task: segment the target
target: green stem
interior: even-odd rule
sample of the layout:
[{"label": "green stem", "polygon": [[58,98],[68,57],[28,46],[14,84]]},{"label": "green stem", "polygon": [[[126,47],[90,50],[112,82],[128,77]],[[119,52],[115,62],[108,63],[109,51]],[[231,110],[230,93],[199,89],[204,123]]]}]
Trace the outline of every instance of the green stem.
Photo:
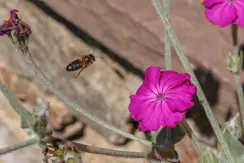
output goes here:
[{"label": "green stem", "polygon": [[234,48],[236,46],[238,46],[238,26],[234,24],[231,25],[231,31],[233,44]]},{"label": "green stem", "polygon": [[171,42],[174,47],[179,58],[185,69],[191,76],[191,81],[197,88],[197,94],[199,101],[200,101],[211,124],[219,142],[222,147],[224,152],[231,163],[234,163],[235,161],[228,145],[225,141],[223,135],[219,126],[216,119],[215,118],[213,113],[207,100],[199,83],[193,71],[187,58],[184,54],[179,42],[177,39],[175,34],[168,20],[161,9],[161,6],[159,0],[152,0],[152,2],[164,25],[171,40]]},{"label": "green stem", "polygon": [[8,100],[8,101],[11,106],[17,113],[21,118],[22,126],[23,128],[28,127],[29,127],[29,125],[33,123],[34,120],[31,114],[32,113],[30,113],[21,105],[19,101],[8,89],[3,83],[0,79],[0,90],[5,96]]},{"label": "green stem", "polygon": [[235,56],[239,56],[239,52],[238,41],[238,26],[234,24],[232,24],[231,27],[232,40],[233,44],[233,53]]},{"label": "green stem", "polygon": [[123,131],[109,124],[104,121],[93,115],[89,112],[74,103],[60,92],[57,89],[46,77],[41,71],[34,61],[27,47],[26,49],[22,50],[23,54],[24,55],[27,62],[31,67],[34,71],[39,79],[44,83],[47,88],[59,98],[68,106],[72,108],[88,118],[103,126],[104,127],[116,132],[117,133],[123,136],[133,140],[137,141],[150,147],[152,146],[152,142],[146,140],[135,136],[126,132]]},{"label": "green stem", "polygon": [[[172,68],[172,64],[171,49],[171,42],[166,29],[164,29],[164,33],[165,47],[165,69],[167,70],[171,70]],[[163,8],[165,16],[168,18],[169,21],[170,13],[170,0],[164,0],[163,3],[164,1],[163,5],[164,3]]]},{"label": "green stem", "polygon": [[[241,115],[242,123],[242,128],[244,128],[244,98],[242,84],[240,78],[240,73],[239,71],[237,75],[237,73],[232,73],[234,77],[235,83],[237,90],[238,101],[239,103]],[[231,29],[233,45],[233,54],[237,57],[239,57],[238,39],[238,26],[233,24],[232,23]],[[243,61],[238,61],[241,62]]]},{"label": "green stem", "polygon": [[0,155],[2,155],[16,150],[26,147],[36,144],[40,141],[39,140],[36,136],[36,138],[33,138],[21,143],[17,144],[7,147],[0,149]]},{"label": "green stem", "polygon": [[84,152],[88,152],[89,153],[105,155],[110,156],[116,157],[131,158],[146,158],[147,154],[148,153],[142,152],[136,152],[122,151],[109,149],[101,148],[85,145],[80,143],[72,142],[78,149]]},{"label": "green stem", "polygon": [[235,83],[237,90],[238,99],[240,108],[242,123],[242,129],[244,126],[244,98],[242,84],[240,79],[240,75],[238,74],[233,74],[235,81]]}]

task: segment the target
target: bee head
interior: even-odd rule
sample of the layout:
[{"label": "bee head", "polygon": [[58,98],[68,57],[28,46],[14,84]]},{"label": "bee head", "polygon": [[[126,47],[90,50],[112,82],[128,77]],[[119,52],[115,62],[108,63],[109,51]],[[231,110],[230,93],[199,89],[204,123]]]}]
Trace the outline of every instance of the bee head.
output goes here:
[{"label": "bee head", "polygon": [[95,56],[93,54],[89,54],[90,59],[93,61],[95,61]]}]

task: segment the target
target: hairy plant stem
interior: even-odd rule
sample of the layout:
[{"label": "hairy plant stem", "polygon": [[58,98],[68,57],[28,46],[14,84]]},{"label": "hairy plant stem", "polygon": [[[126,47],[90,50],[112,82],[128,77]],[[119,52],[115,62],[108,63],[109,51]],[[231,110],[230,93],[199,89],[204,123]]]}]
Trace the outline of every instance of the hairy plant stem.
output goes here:
[{"label": "hairy plant stem", "polygon": [[179,58],[185,69],[191,76],[191,81],[197,88],[197,96],[201,104],[202,105],[214,131],[221,146],[228,159],[231,163],[234,163],[235,161],[233,156],[228,145],[225,141],[223,135],[219,126],[216,119],[215,118],[213,113],[207,100],[199,83],[193,71],[187,58],[184,54],[179,42],[177,39],[175,34],[167,18],[161,8],[162,8],[160,3],[159,0],[152,0],[152,2],[164,25],[169,37],[170,37],[171,42],[174,47]]},{"label": "hairy plant stem", "polygon": [[89,153],[105,155],[110,156],[116,157],[131,158],[146,158],[147,154],[148,153],[142,152],[136,152],[122,151],[109,149],[101,148],[85,145],[80,143],[72,142],[78,149],[84,152],[88,152]]},{"label": "hairy plant stem", "polygon": [[241,115],[242,125],[242,129],[244,126],[244,100],[243,91],[242,84],[240,78],[240,74],[233,74],[233,76],[234,78],[237,91],[238,98],[239,104]]},{"label": "hairy plant stem", "polygon": [[39,140],[36,136],[35,138],[32,138],[26,141],[22,142],[18,144],[17,144],[7,147],[0,149],[0,155],[2,155],[16,150],[26,147],[36,144],[40,141]]},{"label": "hairy plant stem", "polygon": [[[240,109],[242,125],[242,128],[244,128],[244,98],[242,84],[240,78],[240,71],[237,75],[237,73],[232,73],[234,78],[237,91],[238,100]],[[233,53],[234,55],[239,57],[238,39],[238,26],[234,24],[232,24],[231,29],[233,45]],[[241,60],[240,62],[242,62]]]},{"label": "hairy plant stem", "polygon": [[231,27],[232,40],[233,46],[233,53],[235,56],[239,56],[238,40],[238,26],[234,24],[232,24]]},{"label": "hairy plant stem", "polygon": [[139,142],[149,147],[153,146],[152,145],[152,142],[146,140],[135,136],[126,132],[123,131],[109,124],[95,116],[81,107],[74,103],[60,92],[57,89],[46,77],[41,71],[34,61],[29,51],[28,47],[24,48],[26,49],[21,50],[27,62],[31,67],[34,71],[38,78],[44,83],[47,88],[59,98],[68,106],[71,108],[72,108],[88,118],[103,126],[104,127],[109,129],[123,136],[128,138]]},{"label": "hairy plant stem", "polygon": [[231,27],[232,40],[233,44],[234,47],[238,45],[238,26],[234,24],[232,24]]},{"label": "hairy plant stem", "polygon": [[30,113],[21,105],[19,101],[8,89],[0,79],[0,89],[1,91],[5,96],[8,100],[8,101],[11,106],[20,117],[21,118],[22,128],[29,127],[29,125],[33,123],[34,120],[31,114],[32,113]]},{"label": "hairy plant stem", "polygon": [[[172,68],[172,64],[171,49],[171,41],[167,33],[167,31],[168,30],[164,29],[164,33],[165,47],[165,69],[167,70],[171,70]],[[163,8],[165,16],[168,18],[169,21],[170,13],[170,0],[164,0],[163,3]]]}]

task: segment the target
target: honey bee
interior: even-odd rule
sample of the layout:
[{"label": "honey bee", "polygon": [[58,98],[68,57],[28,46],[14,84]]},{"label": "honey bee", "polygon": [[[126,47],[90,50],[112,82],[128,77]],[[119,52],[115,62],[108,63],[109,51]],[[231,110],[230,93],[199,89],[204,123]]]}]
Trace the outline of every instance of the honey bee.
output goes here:
[{"label": "honey bee", "polygon": [[75,71],[81,69],[75,78],[77,78],[82,71],[83,70],[95,62],[95,57],[96,57],[100,58],[97,56],[92,55],[94,54],[94,52],[93,50],[93,54],[84,55],[83,54],[80,58],[73,61],[67,65],[66,70],[69,71]]}]

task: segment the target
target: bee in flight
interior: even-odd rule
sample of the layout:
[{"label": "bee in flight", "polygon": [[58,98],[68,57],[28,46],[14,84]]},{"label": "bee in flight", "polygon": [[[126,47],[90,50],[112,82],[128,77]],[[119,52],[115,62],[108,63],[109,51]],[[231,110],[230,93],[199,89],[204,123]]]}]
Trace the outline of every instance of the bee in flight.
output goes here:
[{"label": "bee in flight", "polygon": [[77,78],[82,71],[83,70],[95,62],[95,57],[99,57],[97,56],[92,55],[94,54],[94,52],[93,50],[93,54],[84,55],[83,54],[80,58],[73,61],[67,65],[66,70],[69,71],[75,71],[81,69],[75,78]]}]

